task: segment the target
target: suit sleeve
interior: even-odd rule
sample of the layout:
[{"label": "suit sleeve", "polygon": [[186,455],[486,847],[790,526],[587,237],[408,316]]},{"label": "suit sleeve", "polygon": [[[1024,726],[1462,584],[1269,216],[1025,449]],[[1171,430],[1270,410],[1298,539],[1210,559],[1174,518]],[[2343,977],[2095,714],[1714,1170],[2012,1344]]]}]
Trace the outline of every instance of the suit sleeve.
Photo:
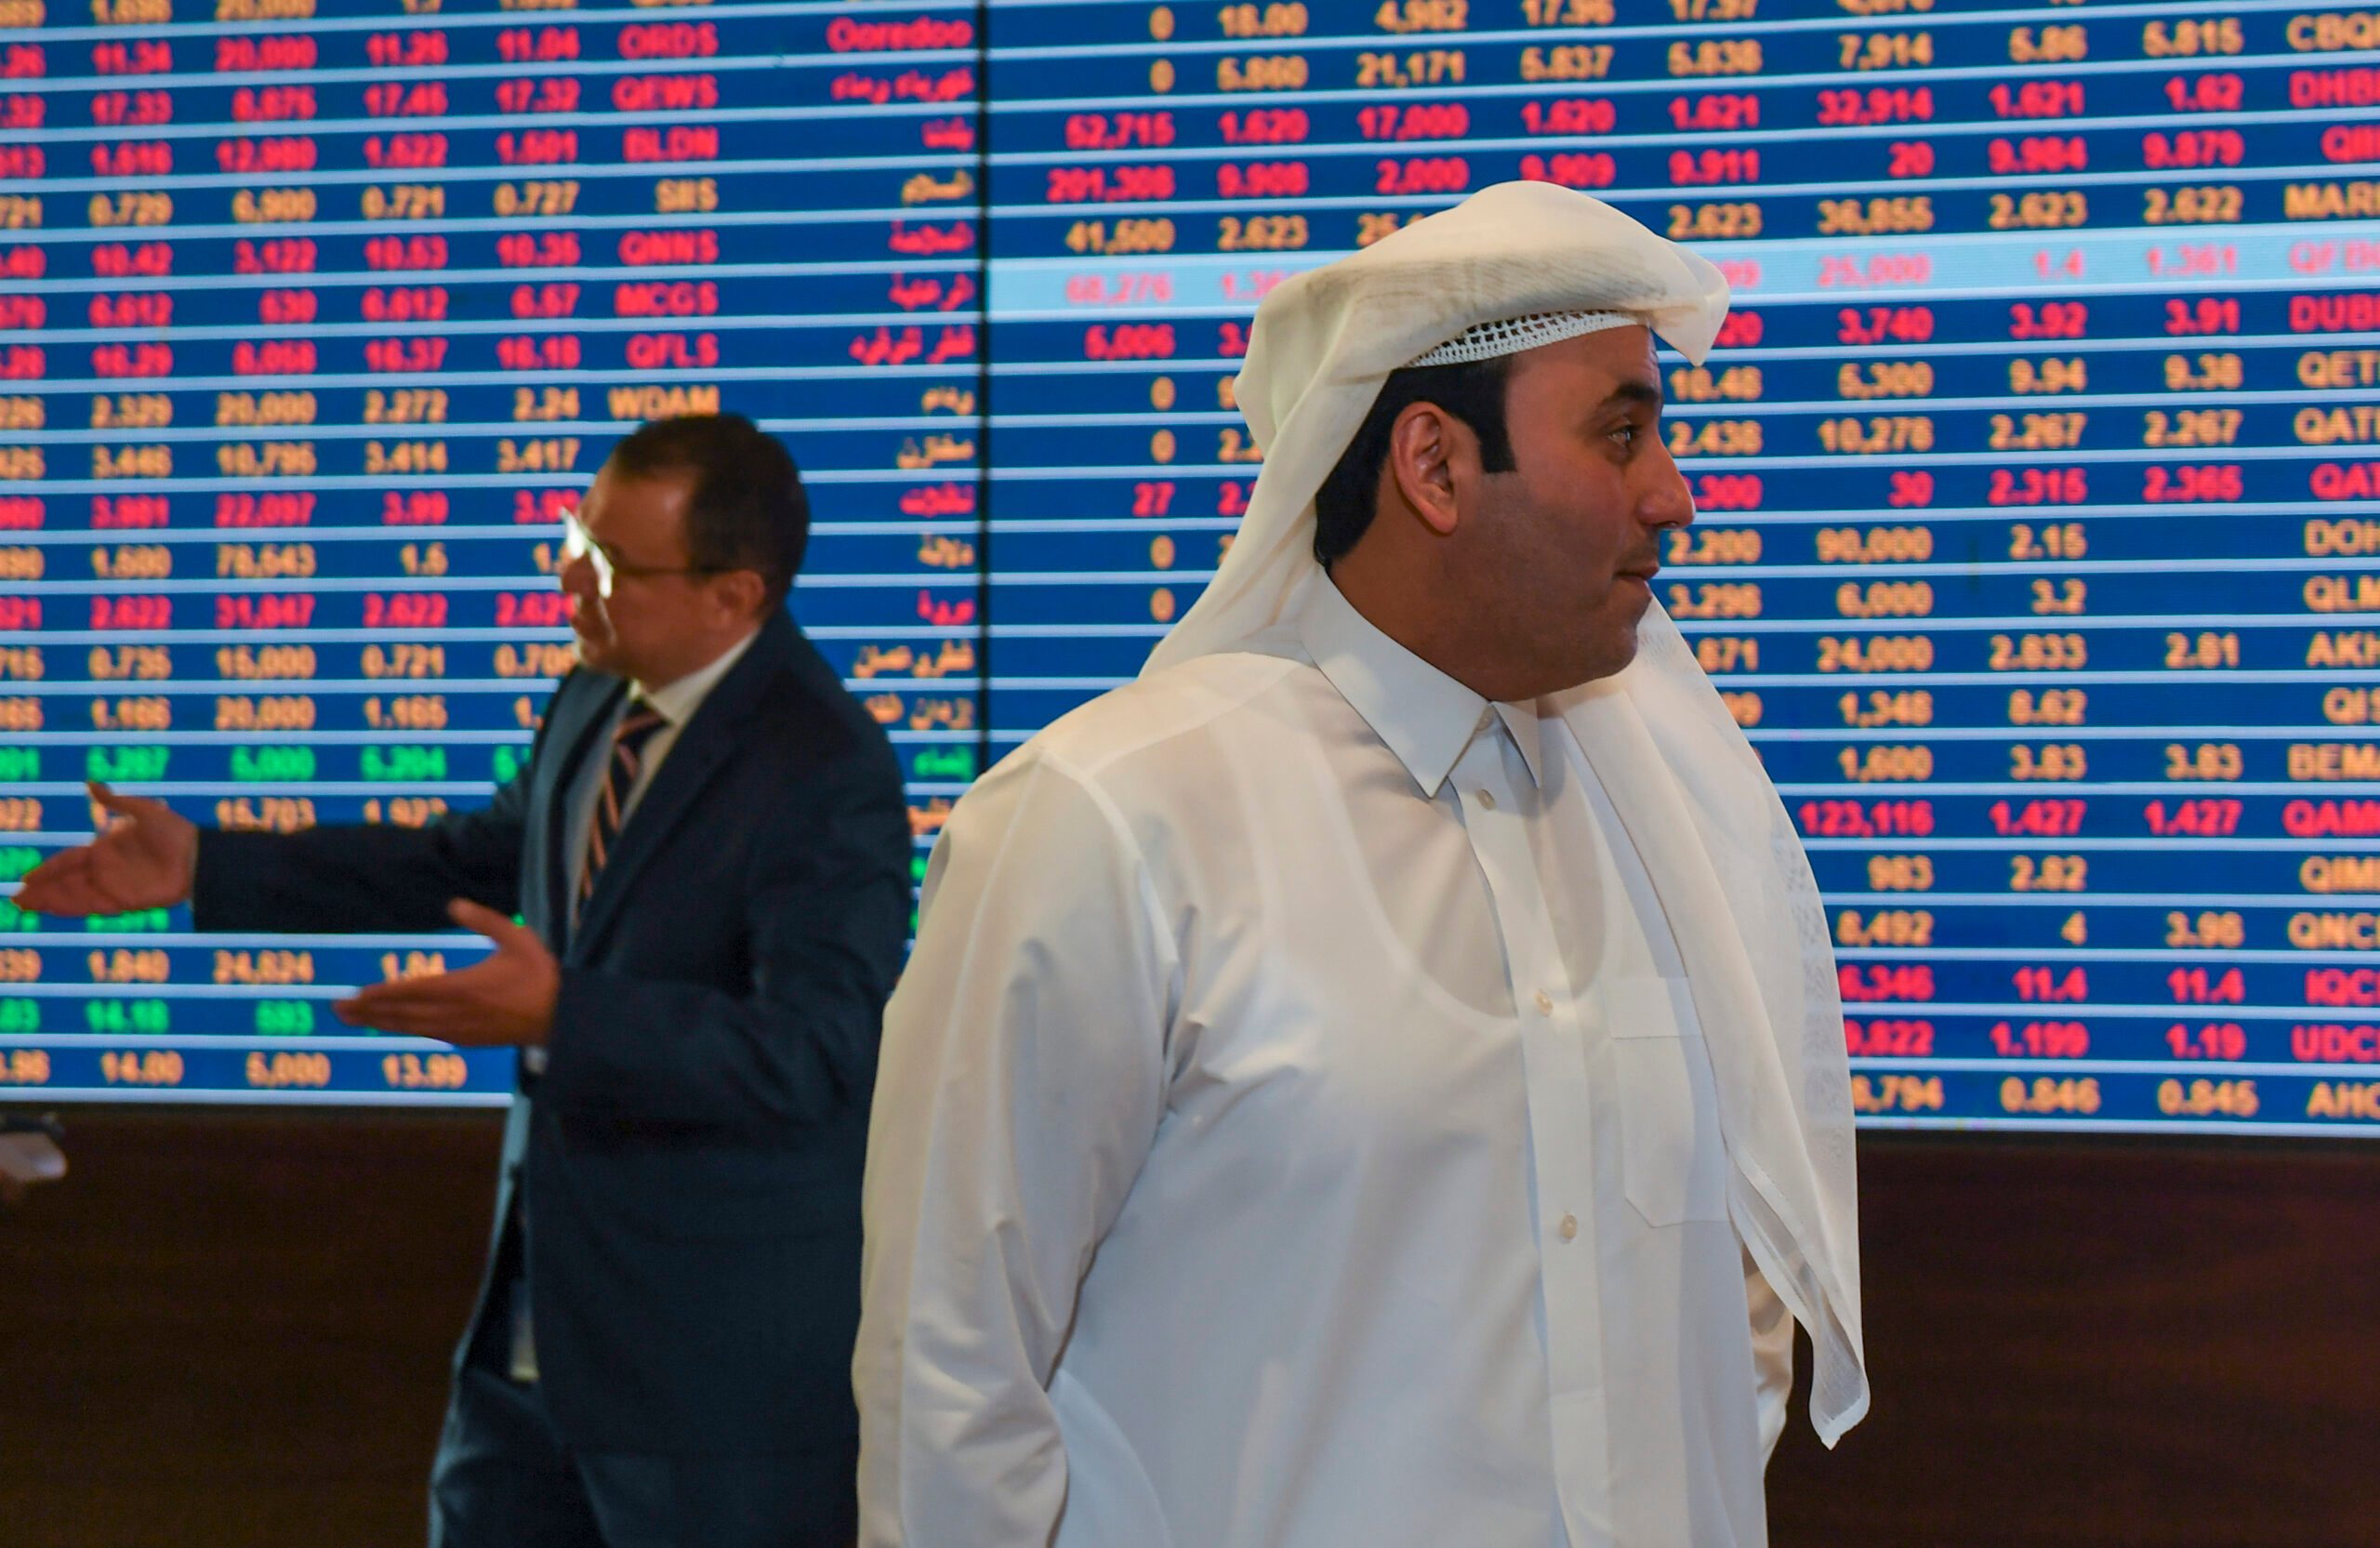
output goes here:
[{"label": "suit sleeve", "polygon": [[1067,1455],[1050,1386],[1091,1255],[1113,1224],[1151,1146],[1165,1105],[1166,1033],[1178,996],[1178,955],[1138,848],[1110,802],[1044,758],[997,770],[961,802],[934,853],[917,948],[889,1011],[865,1176],[862,1321],[853,1369],[863,1433],[859,1484],[863,1548],[1048,1548],[1068,1492]]},{"label": "suit sleeve", "polygon": [[509,915],[519,913],[529,773],[525,768],[497,790],[491,805],[416,828],[384,825],[328,825],[289,833],[206,830],[201,836],[192,901],[194,926],[201,931],[427,932],[453,929],[446,906],[453,897],[466,897]]},{"label": "suit sleeve", "polygon": [[760,838],[747,877],[752,965],[749,986],[738,993],[691,982],[641,978],[565,963],[538,1102],[560,1114],[628,1125],[757,1133],[823,1121],[863,1103],[875,1073],[881,1009],[898,972],[910,917],[910,829],[897,766],[888,755],[844,757],[809,784],[787,791],[777,819]]}]

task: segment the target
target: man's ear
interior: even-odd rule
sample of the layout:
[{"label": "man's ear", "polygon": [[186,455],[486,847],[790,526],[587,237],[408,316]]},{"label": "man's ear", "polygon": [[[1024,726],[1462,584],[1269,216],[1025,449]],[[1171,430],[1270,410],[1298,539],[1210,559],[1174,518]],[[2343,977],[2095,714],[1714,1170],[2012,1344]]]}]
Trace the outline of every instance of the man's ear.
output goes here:
[{"label": "man's ear", "polygon": [[713,577],[714,596],[723,610],[735,618],[752,618],[760,615],[767,594],[766,583],[758,572],[737,568]]},{"label": "man's ear", "polygon": [[1460,521],[1454,484],[1457,464],[1467,455],[1474,465],[1478,457],[1475,440],[1468,427],[1433,404],[1421,401],[1406,406],[1391,427],[1386,471],[1405,502],[1438,536],[1451,536]]}]

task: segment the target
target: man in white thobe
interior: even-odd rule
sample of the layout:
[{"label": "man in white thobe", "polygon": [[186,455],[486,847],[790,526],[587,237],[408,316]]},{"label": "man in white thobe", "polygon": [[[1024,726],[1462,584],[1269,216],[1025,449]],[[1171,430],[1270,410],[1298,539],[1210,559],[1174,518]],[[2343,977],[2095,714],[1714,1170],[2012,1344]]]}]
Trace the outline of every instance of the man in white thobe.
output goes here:
[{"label": "man in white thobe", "polygon": [[1692,520],[1691,498],[1661,439],[1654,332],[1699,363],[1726,306],[1715,270],[1596,200],[1543,185],[1505,184],[1277,289],[1260,311],[1238,394],[1268,458],[1240,538],[1206,595],[1135,682],[1063,719],[990,773],[959,804],[932,856],[916,954],[888,1012],[866,1176],[864,1318],[856,1356],[864,1544],[887,1548],[1742,1548],[1765,1541],[1762,1470],[1783,1425],[1795,1319],[1814,1337],[1813,1421],[1830,1444],[1863,1412],[1847,1078],[1822,915],[1798,840],[1744,741],[1649,592],[1663,538]]}]

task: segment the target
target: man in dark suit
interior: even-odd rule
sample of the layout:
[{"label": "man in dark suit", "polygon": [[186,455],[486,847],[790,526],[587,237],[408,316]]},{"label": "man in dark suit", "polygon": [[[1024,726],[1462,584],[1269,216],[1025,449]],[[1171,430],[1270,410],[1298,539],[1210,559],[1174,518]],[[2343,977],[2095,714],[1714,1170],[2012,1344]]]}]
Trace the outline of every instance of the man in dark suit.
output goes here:
[{"label": "man in dark suit", "polygon": [[93,790],[115,820],[93,843],[58,855],[25,878],[20,906],[62,915],[192,903],[199,929],[409,932],[459,923],[489,937],[495,951],[461,971],[369,986],[338,1007],[350,1022],[467,1044],[521,1046],[523,1071],[506,1132],[491,1264],[456,1362],[455,1393],[432,1476],[430,1541],[439,1548],[840,1546],[854,1533],[855,1422],[848,1369],[858,1314],[860,1178],[882,1005],[897,972],[910,913],[909,833],[899,770],[884,736],[782,608],[808,536],[807,506],[793,462],[774,441],[732,415],[655,422],[623,441],[588,488],[563,550],[579,662],[549,700],[529,765],[482,809],[419,828],[344,826],[288,834],[205,832],[157,801]]}]

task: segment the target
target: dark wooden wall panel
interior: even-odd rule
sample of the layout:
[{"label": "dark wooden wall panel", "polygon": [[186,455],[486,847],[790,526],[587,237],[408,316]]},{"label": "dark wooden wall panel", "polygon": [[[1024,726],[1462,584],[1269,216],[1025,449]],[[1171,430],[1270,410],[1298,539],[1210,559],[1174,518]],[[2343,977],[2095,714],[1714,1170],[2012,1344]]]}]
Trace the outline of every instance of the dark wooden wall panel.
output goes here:
[{"label": "dark wooden wall panel", "polygon": [[491,1115],[178,1111],[66,1112],[70,1174],[0,1216],[0,1541],[28,1548],[360,1548],[423,1542],[426,1475],[444,1401],[446,1367],[483,1261],[502,1120]]},{"label": "dark wooden wall panel", "polygon": [[[2380,1151],[2263,1144],[1871,1138],[1862,1151],[1869,1338],[1878,1393],[1873,1415],[1829,1454],[1798,1415],[1771,1473],[1774,1538],[1779,1548],[2376,1548],[2380,1525]],[[72,1176],[0,1215],[0,1541],[43,1548],[394,1548],[422,1541],[423,1480],[443,1401],[446,1363],[481,1264],[499,1131],[493,1115],[248,1113],[178,1109],[69,1112]]]},{"label": "dark wooden wall panel", "polygon": [[2380,1544],[2380,1151],[2263,1142],[1896,1140],[1871,1135],[1863,1144],[1862,1201],[1868,1342],[1877,1396],[1870,1418],[1829,1455],[1799,1418],[1772,1467],[1773,1534],[1778,1545],[1851,1544],[1937,1548],[2157,1544],[2166,1548],[2366,1548]]}]

